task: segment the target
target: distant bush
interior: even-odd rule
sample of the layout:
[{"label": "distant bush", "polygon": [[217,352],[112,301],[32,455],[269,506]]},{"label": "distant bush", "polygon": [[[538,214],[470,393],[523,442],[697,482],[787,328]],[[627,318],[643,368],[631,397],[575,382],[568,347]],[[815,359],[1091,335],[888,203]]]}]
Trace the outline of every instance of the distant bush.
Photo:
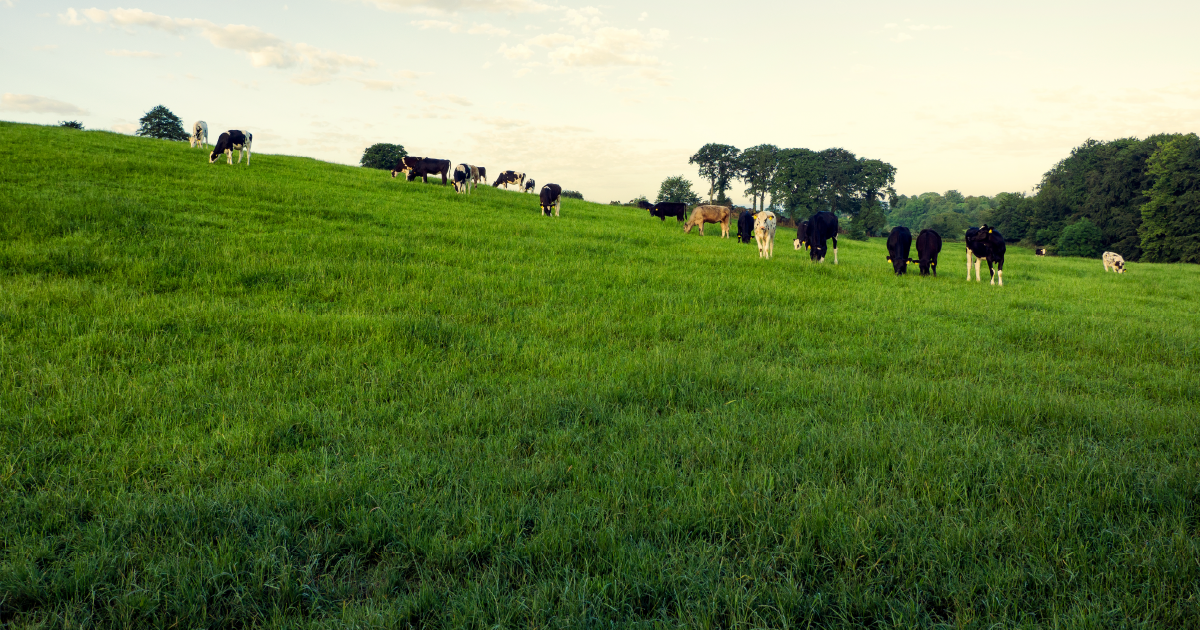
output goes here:
[{"label": "distant bush", "polygon": [[1061,256],[1073,256],[1094,258],[1102,253],[1104,246],[1104,236],[1102,230],[1086,218],[1084,218],[1064,229],[1058,241],[1057,254]]},{"label": "distant bush", "polygon": [[964,238],[965,232],[968,227],[968,219],[965,215],[954,212],[948,212],[935,215],[927,219],[920,228],[934,230],[943,238],[949,240],[960,240]]},{"label": "distant bush", "polygon": [[398,162],[400,158],[408,155],[406,151],[402,145],[385,143],[377,143],[365,149],[359,164],[365,168],[371,168],[383,170],[391,170]]},{"label": "distant bush", "polygon": [[158,105],[149,111],[139,120],[141,124],[135,135],[145,137],[179,141],[185,141],[190,137],[184,130],[181,119],[163,105]]},{"label": "distant bush", "polygon": [[61,127],[75,129],[79,130],[83,130],[84,128],[83,124],[78,121],[73,120],[69,121],[60,121],[57,125]]},{"label": "distant bush", "polygon": [[567,197],[582,200],[584,199],[583,195],[580,192],[571,190],[564,190],[560,193],[562,197]]}]

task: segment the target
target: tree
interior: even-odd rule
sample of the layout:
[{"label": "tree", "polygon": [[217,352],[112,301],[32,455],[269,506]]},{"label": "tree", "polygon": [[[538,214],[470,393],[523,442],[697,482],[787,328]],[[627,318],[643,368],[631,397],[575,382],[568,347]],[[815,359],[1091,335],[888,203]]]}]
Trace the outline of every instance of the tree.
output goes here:
[{"label": "tree", "polygon": [[850,151],[839,148],[830,148],[820,152],[822,170],[819,188],[827,210],[835,213],[856,215],[862,204],[855,203],[859,164],[855,155]]},{"label": "tree", "polygon": [[714,143],[710,143],[705,145],[695,154],[689,158],[689,163],[698,165],[700,177],[710,181],[709,200],[713,202],[713,195],[716,194],[716,202],[728,202],[725,192],[731,187],[730,181],[737,172],[737,162],[739,150],[733,146]]},{"label": "tree", "polygon": [[821,162],[820,155],[808,149],[798,148],[778,150],[776,170],[771,182],[769,191],[774,202],[782,205],[782,214],[796,221],[805,220],[818,209],[820,202]]},{"label": "tree", "polygon": [[1194,133],[1183,136],[1179,136],[1162,144],[1149,159],[1149,173],[1155,182],[1148,192],[1149,201],[1141,208],[1142,221],[1139,231],[1144,259],[1153,262],[1181,262],[1200,263],[1200,137]]},{"label": "tree", "polygon": [[385,170],[391,170],[399,162],[400,158],[408,155],[406,151],[402,145],[385,143],[377,143],[365,149],[360,161],[361,167]]},{"label": "tree", "polygon": [[180,141],[187,141],[189,136],[184,130],[181,119],[172,113],[169,109],[161,104],[149,110],[139,121],[141,125],[134,135],[139,136],[162,139]]},{"label": "tree", "polygon": [[669,202],[686,203],[690,205],[700,203],[701,200],[698,194],[693,191],[691,182],[681,175],[665,178],[661,184],[656,200],[656,202]]},{"label": "tree", "polygon": [[69,121],[60,121],[57,126],[79,130],[85,129],[81,122],[73,120]]},{"label": "tree", "polygon": [[937,232],[942,238],[950,240],[962,240],[969,225],[965,216],[959,213],[951,212],[945,212],[927,218],[921,226],[921,229],[931,229]]},{"label": "tree", "polygon": [[584,198],[580,192],[572,190],[562,190],[559,196],[583,200]]},{"label": "tree", "polygon": [[759,210],[764,209],[766,196],[770,189],[772,180],[778,168],[779,150],[775,145],[763,144],[743,150],[738,161],[738,175],[748,187],[744,192],[752,201],[752,209]]},{"label": "tree", "polygon": [[1064,229],[1058,241],[1056,253],[1061,256],[1075,256],[1093,258],[1100,255],[1104,247],[1104,237],[1102,231],[1086,217]]},{"label": "tree", "polygon": [[887,219],[880,204],[881,198],[895,198],[894,184],[896,171],[895,167],[880,160],[863,158],[859,160],[856,187],[862,195],[861,207],[852,225],[862,228],[861,240],[870,235],[878,235],[887,223]]}]

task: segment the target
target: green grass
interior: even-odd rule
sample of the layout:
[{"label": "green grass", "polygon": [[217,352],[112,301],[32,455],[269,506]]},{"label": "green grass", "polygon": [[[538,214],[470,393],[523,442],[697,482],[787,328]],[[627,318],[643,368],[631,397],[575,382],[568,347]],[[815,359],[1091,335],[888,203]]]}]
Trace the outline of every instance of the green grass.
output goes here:
[{"label": "green grass", "polygon": [[560,219],[539,217],[535,197],[483,187],[472,197],[315,160],[259,154],[251,167],[216,165],[183,144],[0,122],[0,625],[16,628],[771,627],[1200,627],[1199,267],[1132,263],[1124,276],[1103,273],[1100,260],[1038,257],[1010,248],[1004,288],[966,281],[961,245],[947,242],[939,278],[893,277],[881,241],[841,241],[841,265],[812,265],[781,231],[775,260],[759,261],[754,246],[682,232],[637,210],[565,199]]}]

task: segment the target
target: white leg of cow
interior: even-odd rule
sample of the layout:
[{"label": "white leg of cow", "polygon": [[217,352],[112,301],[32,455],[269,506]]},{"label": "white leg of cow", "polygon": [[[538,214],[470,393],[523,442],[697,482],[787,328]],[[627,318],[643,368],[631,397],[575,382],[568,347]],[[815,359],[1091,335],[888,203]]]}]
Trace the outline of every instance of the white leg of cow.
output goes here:
[{"label": "white leg of cow", "polygon": [[834,265],[838,264],[838,256],[837,252],[838,252],[836,245],[833,249],[834,257]]},{"label": "white leg of cow", "polygon": [[997,272],[997,277],[999,282],[999,286],[1003,286],[1002,273],[1002,269],[998,269]]},{"label": "white leg of cow", "polygon": [[247,165],[248,167],[250,163],[251,151],[251,144],[247,142],[246,149],[246,155]]},{"label": "white leg of cow", "polygon": [[233,165],[232,154],[232,150],[228,148],[225,152],[227,159],[227,164],[229,165]]},{"label": "white leg of cow", "polygon": [[966,264],[967,274],[966,279],[969,283],[971,276],[971,252],[968,247],[966,250]]}]

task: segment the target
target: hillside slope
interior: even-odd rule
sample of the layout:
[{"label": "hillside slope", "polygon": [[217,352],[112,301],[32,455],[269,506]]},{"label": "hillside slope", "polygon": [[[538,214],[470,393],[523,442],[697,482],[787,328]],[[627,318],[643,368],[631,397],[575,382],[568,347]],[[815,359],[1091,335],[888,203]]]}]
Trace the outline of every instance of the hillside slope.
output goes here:
[{"label": "hillside slope", "polygon": [[1131,264],[1126,275],[1103,274],[1100,261],[1038,258],[1011,249],[1003,288],[963,281],[962,246],[947,242],[939,278],[893,277],[881,242],[841,241],[841,265],[812,265],[781,233],[771,262],[711,228],[703,239],[635,210],[564,199],[561,219],[539,217],[534,196],[485,188],[467,198],[440,186],[403,183],[379,172],[284,156],[254,155],[252,167],[215,165],[184,144],[0,122],[0,623],[52,627],[437,627],[656,625],[700,627],[819,625],[1190,625],[1200,618],[1200,452],[1197,428],[1200,356],[1196,266]]}]

